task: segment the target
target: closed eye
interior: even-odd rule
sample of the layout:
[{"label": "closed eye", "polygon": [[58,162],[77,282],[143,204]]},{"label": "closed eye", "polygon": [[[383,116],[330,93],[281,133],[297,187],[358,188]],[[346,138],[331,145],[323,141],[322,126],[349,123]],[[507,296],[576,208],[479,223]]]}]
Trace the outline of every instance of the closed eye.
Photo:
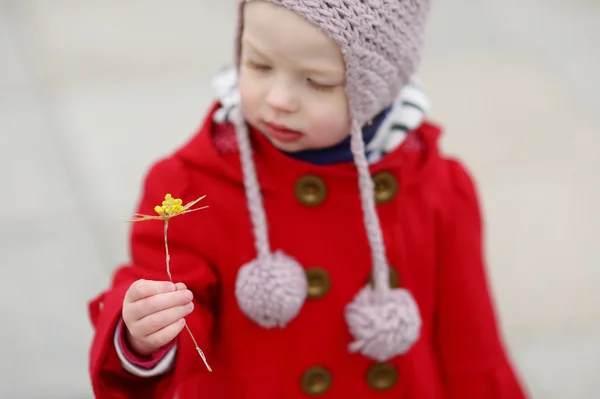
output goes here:
[{"label": "closed eye", "polygon": [[334,85],[321,83],[317,82],[312,79],[308,78],[310,79],[307,79],[307,83],[314,89],[318,91],[330,91],[337,87],[339,85]]},{"label": "closed eye", "polygon": [[269,71],[273,68],[272,67],[266,64],[262,63],[260,63],[248,60],[247,62],[246,60],[246,64],[249,68],[264,72]]}]

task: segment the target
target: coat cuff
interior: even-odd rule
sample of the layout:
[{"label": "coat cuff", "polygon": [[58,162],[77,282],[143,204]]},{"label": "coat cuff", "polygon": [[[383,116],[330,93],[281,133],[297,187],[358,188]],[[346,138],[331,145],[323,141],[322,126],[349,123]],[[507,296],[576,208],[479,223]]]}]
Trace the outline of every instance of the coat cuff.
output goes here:
[{"label": "coat cuff", "polygon": [[115,330],[114,339],[114,346],[122,366],[128,372],[139,377],[152,377],[164,374],[171,370],[174,363],[177,349],[176,341],[162,348],[151,356],[142,357],[134,353],[128,346],[125,337],[124,321],[120,319]]}]

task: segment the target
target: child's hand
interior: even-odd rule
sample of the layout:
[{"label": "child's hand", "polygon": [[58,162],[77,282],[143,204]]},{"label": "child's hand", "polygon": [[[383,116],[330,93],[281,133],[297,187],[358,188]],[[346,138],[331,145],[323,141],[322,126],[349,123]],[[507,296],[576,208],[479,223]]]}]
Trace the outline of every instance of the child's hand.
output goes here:
[{"label": "child's hand", "polygon": [[178,335],[185,325],[183,317],[189,314],[193,309],[192,294],[183,283],[174,284],[167,281],[154,281],[141,279],[133,283],[128,290],[124,298],[122,316],[127,329],[127,338],[132,347],[139,355],[150,355],[171,341]]}]

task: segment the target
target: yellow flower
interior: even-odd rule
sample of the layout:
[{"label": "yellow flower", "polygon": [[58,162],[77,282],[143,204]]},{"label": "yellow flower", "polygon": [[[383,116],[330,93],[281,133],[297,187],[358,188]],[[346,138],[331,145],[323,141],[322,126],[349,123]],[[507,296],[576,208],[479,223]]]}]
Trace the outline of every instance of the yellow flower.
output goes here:
[{"label": "yellow flower", "polygon": [[164,201],[162,202],[162,206],[156,206],[154,209],[160,216],[165,217],[170,217],[175,216],[183,212],[184,208],[182,205],[182,199],[174,199],[171,194],[167,194]]},{"label": "yellow flower", "polygon": [[[166,256],[166,272],[171,282],[173,281],[170,269],[170,257],[168,245],[167,232],[170,218],[206,208],[207,206],[191,209],[192,207],[206,196],[203,196],[185,205],[182,205],[182,200],[173,198],[171,194],[166,194],[162,205],[155,206],[154,209],[158,216],[151,215],[135,214],[136,218],[128,221],[130,222],[134,222],[150,220],[160,220],[164,221],[164,240]],[[209,365],[203,352],[198,345],[192,333],[187,324],[185,326],[194,344],[197,351],[204,362],[208,370],[212,372],[212,370]]]},{"label": "yellow flower", "polygon": [[155,206],[154,209],[158,216],[151,215],[135,214],[135,218],[128,222],[134,222],[150,220],[160,220],[167,221],[173,217],[181,215],[206,208],[208,207],[206,206],[193,209],[190,208],[204,198],[205,196],[199,198],[184,205],[182,205],[182,200],[178,198],[173,198],[171,194],[166,194],[163,202],[162,200],[162,205]]}]

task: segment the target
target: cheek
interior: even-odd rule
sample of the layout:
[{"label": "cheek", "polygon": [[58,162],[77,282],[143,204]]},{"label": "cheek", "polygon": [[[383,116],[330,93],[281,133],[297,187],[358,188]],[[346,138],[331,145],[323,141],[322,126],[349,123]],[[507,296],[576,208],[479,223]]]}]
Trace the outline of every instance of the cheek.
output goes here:
[{"label": "cheek", "polygon": [[238,88],[240,93],[240,100],[244,116],[251,124],[256,121],[261,96],[259,88],[256,83],[252,83],[252,79],[247,79],[242,72],[239,79],[239,84]]},{"label": "cheek", "polygon": [[329,137],[334,141],[340,141],[348,135],[350,127],[350,122],[348,112],[345,103],[333,101],[329,106],[322,106],[314,109],[313,114],[311,130],[318,132],[324,137]]}]

